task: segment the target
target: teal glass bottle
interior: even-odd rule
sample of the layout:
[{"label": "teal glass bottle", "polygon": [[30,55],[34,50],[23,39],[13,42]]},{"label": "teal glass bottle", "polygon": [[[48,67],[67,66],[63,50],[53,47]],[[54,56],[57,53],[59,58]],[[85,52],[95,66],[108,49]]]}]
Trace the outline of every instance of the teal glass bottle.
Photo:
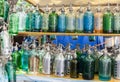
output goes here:
[{"label": "teal glass bottle", "polygon": [[74,51],[73,56],[72,54],[73,58],[70,62],[70,77],[73,78],[78,78],[79,77],[78,70],[78,64],[76,51]]},{"label": "teal glass bottle", "polygon": [[10,6],[7,0],[5,0],[4,5],[4,20],[6,23],[8,19],[9,9]]},{"label": "teal glass bottle", "polygon": [[83,22],[84,24],[83,19],[84,15],[83,10],[80,6],[80,8],[81,9],[77,10],[77,13],[75,21],[76,22],[75,25],[75,32],[80,33],[84,32],[83,31]]},{"label": "teal glass bottle", "polygon": [[93,33],[94,27],[94,15],[92,11],[91,10],[90,4],[88,3],[87,11],[84,13],[84,32],[87,33]]},{"label": "teal glass bottle", "polygon": [[71,33],[75,32],[75,14],[73,12],[72,4],[70,4],[69,11],[69,12],[66,16],[66,32],[73,32]]},{"label": "teal glass bottle", "polygon": [[23,53],[21,57],[21,66],[23,71],[28,72],[29,66],[29,57],[30,55],[28,45],[27,46],[26,45]]},{"label": "teal glass bottle", "polygon": [[8,82],[16,82],[16,69],[14,63],[13,64],[12,59],[11,56],[5,66],[5,68],[7,72],[8,76]]},{"label": "teal glass bottle", "polygon": [[[8,28],[10,36],[11,35],[17,35],[18,34],[19,22],[19,17],[17,13],[16,12],[16,6],[14,6],[13,11],[14,12],[10,13],[9,18],[9,28]],[[12,10],[11,9],[11,11],[12,11]]]},{"label": "teal glass bottle", "polygon": [[120,33],[120,25],[119,27],[120,21],[120,11],[118,5],[115,9],[114,18],[114,25],[113,32],[116,33]]},{"label": "teal glass bottle", "polygon": [[18,31],[20,32],[24,32],[26,28],[25,25],[26,27],[26,18],[27,14],[25,13],[23,4],[21,2],[20,6],[22,7],[19,7],[19,10],[17,14],[18,14],[19,18],[19,24]]},{"label": "teal glass bottle", "polygon": [[106,33],[112,33],[113,31],[114,22],[113,19],[113,14],[110,9],[109,4],[108,7],[106,11],[103,16],[103,32]]},{"label": "teal glass bottle", "polygon": [[49,32],[56,32],[57,27],[58,23],[57,25],[58,15],[56,14],[56,10],[54,4],[52,10],[52,11],[49,16]]},{"label": "teal glass bottle", "polygon": [[28,8],[27,10],[26,21],[26,31],[32,31],[32,16],[33,12],[32,14],[32,8]]},{"label": "teal glass bottle", "polygon": [[61,11],[61,13],[58,17],[58,25],[57,32],[65,32],[66,28],[66,18],[64,6],[60,9]]},{"label": "teal glass bottle", "polygon": [[49,13],[48,4],[45,10],[45,13],[43,13],[42,18],[42,27],[41,28],[43,32],[48,32],[49,28]]},{"label": "teal glass bottle", "polygon": [[95,67],[95,59],[93,58],[91,54],[92,54],[90,48],[87,52],[88,55],[87,55],[83,61],[83,74],[82,75],[83,79],[90,80],[94,79],[94,75]]},{"label": "teal glass bottle", "polygon": [[41,39],[41,44],[45,44],[47,41],[47,36],[45,35],[43,35]]},{"label": "teal glass bottle", "polygon": [[103,81],[107,81],[111,80],[111,72],[112,62],[110,57],[108,56],[107,49],[105,49],[103,55],[100,57],[98,63],[99,61],[99,71],[98,69],[99,75],[99,79]]},{"label": "teal glass bottle", "polygon": [[0,0],[0,17],[2,17],[3,19],[4,15],[4,0]]},{"label": "teal glass bottle", "polygon": [[34,28],[32,28],[34,32],[39,32],[41,29],[41,22],[42,18],[40,13],[39,10],[39,5],[37,5],[36,8],[35,12],[33,13],[35,18],[34,19],[34,24],[35,22]]}]

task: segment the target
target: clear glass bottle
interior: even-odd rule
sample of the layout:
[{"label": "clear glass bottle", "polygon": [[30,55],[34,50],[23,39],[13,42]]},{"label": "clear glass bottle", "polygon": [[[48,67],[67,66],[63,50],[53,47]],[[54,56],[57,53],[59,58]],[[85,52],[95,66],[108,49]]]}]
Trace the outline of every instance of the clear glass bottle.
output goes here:
[{"label": "clear glass bottle", "polygon": [[113,77],[116,79],[120,79],[120,49],[119,52],[113,60]]},{"label": "clear glass bottle", "polygon": [[70,61],[72,60],[71,47],[70,49],[71,44],[68,44],[65,55],[65,73],[66,75],[70,74]]},{"label": "clear glass bottle", "polygon": [[61,10],[61,13],[58,17],[58,25],[57,32],[65,32],[66,28],[66,17],[65,13],[64,4],[60,10]]},{"label": "clear glass bottle", "polygon": [[6,25],[4,23],[3,27],[3,31],[2,31],[0,36],[1,42],[1,55],[7,56],[11,54],[12,50],[11,49],[12,45],[11,44],[11,39],[9,33],[8,33]]},{"label": "clear glass bottle", "polygon": [[39,43],[39,47],[37,49],[38,52],[37,52],[40,59],[39,70],[40,73],[42,73],[43,69],[43,57],[45,56],[46,52],[45,47],[46,47],[43,43],[42,47]]},{"label": "clear glass bottle", "polygon": [[35,39],[31,45],[32,47],[30,58],[29,56],[29,73],[32,74],[38,74],[39,72],[39,67],[40,59],[37,52],[36,45],[36,41]]},{"label": "clear glass bottle", "polygon": [[110,9],[109,5],[108,3],[108,7],[106,11],[103,15],[103,32],[106,33],[112,33],[113,31],[113,24],[114,26],[113,18],[113,14]]},{"label": "clear glass bottle", "polygon": [[33,12],[35,19],[34,17],[34,21],[35,25],[33,29],[32,27],[33,31],[34,32],[39,32],[41,29],[41,23],[42,17],[39,11],[39,5],[36,5],[36,9],[34,13]]},{"label": "clear glass bottle", "polygon": [[60,76],[64,76],[65,74],[65,59],[63,53],[62,45],[60,43],[59,47],[59,51],[58,54],[55,59],[55,75]]},{"label": "clear glass bottle", "polygon": [[9,10],[10,6],[7,0],[3,0],[5,1],[4,4],[4,21],[7,22],[8,20]]},{"label": "clear glass bottle", "polygon": [[119,5],[117,2],[117,7],[115,8],[114,17],[114,25],[113,32],[116,33],[120,33],[120,25],[119,27],[120,21],[120,10],[118,5]]},{"label": "clear glass bottle", "polygon": [[0,3],[0,17],[4,17],[4,0],[1,0]]},{"label": "clear glass bottle", "polygon": [[99,5],[96,12],[94,15],[94,22],[95,20],[94,27],[94,32],[97,33],[103,33],[103,13],[102,13]]},{"label": "clear glass bottle", "polygon": [[83,74],[82,75],[83,79],[90,80],[94,79],[94,75],[95,67],[95,60],[91,54],[92,54],[91,49],[90,51],[90,47],[87,52],[88,55],[87,55],[83,61]]},{"label": "clear glass bottle", "polygon": [[99,71],[98,69],[99,75],[99,79],[103,81],[109,81],[111,78],[111,72],[112,62],[110,57],[108,55],[106,47],[103,54],[101,57],[100,56],[98,63],[99,61]]},{"label": "clear glass bottle", "polygon": [[18,31],[20,32],[24,32],[26,29],[26,18],[27,14],[25,13],[23,3],[21,3],[19,9],[18,13],[17,13],[19,17],[19,21],[18,25],[19,23]]},{"label": "clear glass bottle", "polygon": [[52,11],[49,15],[49,32],[56,32],[57,27],[58,23],[57,25],[58,18],[58,14],[57,16],[55,5],[54,4],[52,10],[51,8]]},{"label": "clear glass bottle", "polygon": [[66,32],[73,32],[71,33],[75,32],[75,15],[73,11],[72,4],[70,4],[69,11],[67,15],[66,16]]},{"label": "clear glass bottle", "polygon": [[78,68],[78,63],[77,58],[76,49],[72,54],[73,58],[74,59],[70,60],[70,77],[73,78],[78,78],[79,77]]},{"label": "clear glass bottle", "polygon": [[8,78],[7,73],[5,69],[4,65],[2,61],[4,60],[0,59],[0,82],[8,82]]},{"label": "clear glass bottle", "polygon": [[45,13],[43,13],[42,18],[42,27],[41,27],[43,32],[48,32],[49,30],[49,11],[48,6],[47,4],[45,11]]},{"label": "clear glass bottle", "polygon": [[53,72],[53,63],[51,54],[50,49],[50,45],[49,43],[46,49],[47,51],[43,58],[43,73],[46,74],[52,74]]},{"label": "clear glass bottle", "polygon": [[83,16],[84,18],[83,8],[79,7],[81,8],[78,10],[77,9],[76,20],[75,18],[76,22],[75,20],[76,24],[75,27],[76,25],[75,31],[78,33],[82,33],[83,31]]},{"label": "clear glass bottle", "polygon": [[19,17],[17,13],[16,12],[16,6],[14,5],[13,11],[11,10],[9,11],[13,13],[10,13],[9,18],[9,28],[8,28],[10,36],[11,35],[17,35],[18,34],[19,22]]},{"label": "clear glass bottle", "polygon": [[16,82],[16,69],[14,63],[12,61],[12,57],[9,57],[8,61],[5,66],[6,72],[7,70],[8,78],[8,82]]},{"label": "clear glass bottle", "polygon": [[84,13],[84,32],[87,33],[93,33],[94,27],[94,16],[92,11],[91,10],[90,3],[88,3],[87,11]]}]

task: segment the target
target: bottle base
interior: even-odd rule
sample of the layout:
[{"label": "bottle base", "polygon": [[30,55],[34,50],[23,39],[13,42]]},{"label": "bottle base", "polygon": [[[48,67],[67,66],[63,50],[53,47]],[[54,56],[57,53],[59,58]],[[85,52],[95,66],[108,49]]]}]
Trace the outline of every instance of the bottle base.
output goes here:
[{"label": "bottle base", "polygon": [[103,33],[113,33],[113,31],[103,31]]},{"label": "bottle base", "polygon": [[86,75],[82,75],[83,79],[87,80],[91,80],[94,79],[94,76]]},{"label": "bottle base", "polygon": [[113,33],[119,34],[120,32],[120,30],[113,30]]},{"label": "bottle base", "polygon": [[99,80],[103,81],[107,81],[111,80],[111,77],[109,77],[99,76]]},{"label": "bottle base", "polygon": [[93,31],[84,31],[84,33],[93,33]]}]

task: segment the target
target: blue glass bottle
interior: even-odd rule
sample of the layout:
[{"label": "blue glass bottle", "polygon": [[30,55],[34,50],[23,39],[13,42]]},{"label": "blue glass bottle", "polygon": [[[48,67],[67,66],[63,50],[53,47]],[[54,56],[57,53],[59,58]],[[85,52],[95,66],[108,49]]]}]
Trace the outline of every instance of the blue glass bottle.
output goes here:
[{"label": "blue glass bottle", "polygon": [[34,18],[35,16],[34,21],[35,25],[33,29],[34,32],[39,32],[41,28],[41,13],[40,15],[38,4],[36,7],[36,11],[34,13]]},{"label": "blue glass bottle", "polygon": [[75,32],[75,14],[73,12],[72,4],[70,4],[69,11],[69,12],[66,17],[66,32],[73,32],[71,33]]},{"label": "blue glass bottle", "polygon": [[94,27],[94,15],[92,11],[91,12],[90,4],[88,4],[87,10],[84,15],[84,32],[87,33],[93,33]]},{"label": "blue glass bottle", "polygon": [[80,6],[80,9],[76,12],[78,12],[76,16],[76,20],[75,23],[76,21],[75,27],[76,25],[75,31],[78,33],[82,33],[83,31],[83,20],[84,14],[82,8]]},{"label": "blue glass bottle", "polygon": [[58,17],[58,25],[57,32],[65,32],[66,28],[66,24],[65,21],[66,23],[66,18],[64,6],[61,8],[61,13]]}]

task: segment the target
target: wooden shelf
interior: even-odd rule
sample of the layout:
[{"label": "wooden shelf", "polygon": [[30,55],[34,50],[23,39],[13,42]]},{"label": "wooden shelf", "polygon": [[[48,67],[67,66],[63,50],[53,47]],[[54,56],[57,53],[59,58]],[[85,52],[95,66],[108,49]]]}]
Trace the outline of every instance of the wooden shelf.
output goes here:
[{"label": "wooden shelf", "polygon": [[19,32],[18,35],[21,36],[35,36],[48,35],[55,35],[68,36],[120,36],[120,34],[112,34],[98,33],[60,33],[46,32]]},{"label": "wooden shelf", "polygon": [[[51,75],[39,74],[31,75],[33,74],[29,74],[26,76],[35,76],[42,77],[46,77],[50,78],[48,77],[53,78],[60,78],[72,80],[84,80],[80,74],[79,78],[70,78],[70,76],[69,75],[61,77],[57,76],[53,74]],[[100,81],[98,77],[98,75],[95,75],[94,79],[93,80],[93,81],[98,82],[102,82],[104,81]],[[106,81],[109,82],[120,82],[120,80],[117,80],[113,78],[112,77],[110,81]]]}]

